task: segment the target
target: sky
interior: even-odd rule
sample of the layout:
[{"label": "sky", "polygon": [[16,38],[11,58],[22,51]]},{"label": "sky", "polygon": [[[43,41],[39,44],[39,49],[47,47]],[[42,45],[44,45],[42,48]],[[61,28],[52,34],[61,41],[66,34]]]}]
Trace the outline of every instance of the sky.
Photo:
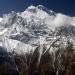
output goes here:
[{"label": "sky", "polygon": [[56,12],[60,12],[67,15],[74,16],[75,16],[75,0],[0,0],[0,16],[2,16],[4,14],[10,13],[11,11],[22,12],[29,6],[32,5],[37,6],[38,5],[42,5],[46,7],[51,10],[55,11]]}]

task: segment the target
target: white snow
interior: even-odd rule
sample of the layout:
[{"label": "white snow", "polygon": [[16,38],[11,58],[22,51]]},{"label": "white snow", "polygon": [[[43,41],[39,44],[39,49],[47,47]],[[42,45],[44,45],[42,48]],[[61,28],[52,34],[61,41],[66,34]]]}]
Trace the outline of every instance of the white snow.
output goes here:
[{"label": "white snow", "polygon": [[[49,28],[53,30],[57,27],[64,25],[70,25],[70,24],[74,26],[75,26],[75,17],[70,17],[72,16],[65,15],[61,13],[56,13],[55,15],[57,16],[51,15],[50,15],[46,12],[42,10],[41,11],[38,7],[32,6],[28,7],[24,12],[23,11],[21,15],[23,18],[27,18],[27,21],[30,22],[32,18],[30,17],[35,16],[37,18],[43,20],[41,21],[45,21],[44,22],[48,27]],[[28,10],[29,9],[33,9],[31,10],[36,9],[36,12],[34,13]],[[50,10],[51,14],[52,13],[54,12]],[[40,4],[39,6],[41,6]]]},{"label": "white snow", "polygon": [[31,51],[33,52],[35,48],[36,47],[33,47],[28,44],[26,44],[16,40],[14,40],[4,37],[3,39],[2,37],[2,42],[0,42],[0,46],[2,46],[8,49],[7,50],[7,51],[12,53],[13,51],[18,54],[24,54],[28,52],[32,52]]},{"label": "white snow", "polygon": [[[41,33],[43,30],[47,32],[47,33],[50,33],[51,30],[55,30],[55,28],[60,26],[64,25],[68,26],[69,25],[75,26],[75,17],[68,16],[61,13],[56,13],[54,14],[56,15],[51,15],[47,12],[43,10],[38,8],[39,7],[31,6],[27,8],[24,12],[18,13],[17,14],[17,18],[18,16],[20,17],[15,19],[17,20],[11,25],[11,23],[9,22],[12,22],[12,16],[14,15],[10,15],[11,13],[7,15],[6,15],[2,18],[0,18],[0,22],[5,26],[5,25],[9,25],[9,27],[7,27],[7,26],[2,29],[0,29],[0,36],[2,36],[3,34],[4,38],[6,39],[3,41],[3,46],[5,46],[9,50],[11,50],[9,49],[14,50],[20,54],[22,53],[20,52],[24,53],[29,51],[29,53],[31,49],[34,50],[32,46],[30,45],[31,43],[34,44],[39,43],[37,44],[43,45],[41,44],[46,44],[47,42],[45,38],[48,37],[48,34],[46,35],[42,35]],[[19,40],[9,39],[9,37],[4,36],[5,35],[13,36],[22,35],[20,32],[23,32],[29,36],[23,36],[22,38],[18,37],[21,39],[25,37],[24,41],[25,40],[29,38],[28,42],[26,42],[27,44],[24,43]],[[38,35],[35,33],[34,34],[34,30],[35,28],[35,31],[39,32],[37,31],[41,30],[40,31],[38,34],[40,35]],[[53,39],[57,37],[55,37],[51,37],[52,40],[50,41],[55,40]],[[25,26],[22,25],[25,20]],[[54,13],[54,12],[50,10],[51,13]],[[32,29],[32,27],[31,26],[35,27],[34,29]],[[1,47],[2,45],[2,43],[0,43]],[[42,29],[39,28],[42,26]],[[38,6],[42,7],[41,5]],[[27,28],[25,27],[26,25],[27,27]],[[52,48],[51,51],[52,53]],[[9,21],[10,19],[11,21]]]},{"label": "white snow", "polygon": [[5,28],[4,30],[0,31],[0,35],[2,35],[9,29]]},{"label": "white snow", "polygon": [[0,17],[0,22],[4,19]]},{"label": "white snow", "polygon": [[36,7],[32,5],[28,7],[28,11],[30,9],[35,9]]}]

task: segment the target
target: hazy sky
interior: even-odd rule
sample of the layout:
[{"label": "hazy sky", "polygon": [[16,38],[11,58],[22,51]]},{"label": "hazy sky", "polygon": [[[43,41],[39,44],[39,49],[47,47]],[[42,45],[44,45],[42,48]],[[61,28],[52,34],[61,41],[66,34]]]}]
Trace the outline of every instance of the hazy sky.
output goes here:
[{"label": "hazy sky", "polygon": [[11,11],[16,11],[17,12],[24,11],[28,6],[33,5],[37,6],[38,5],[43,5],[48,8],[56,12],[60,12],[71,16],[75,16],[75,0],[0,0],[0,16],[2,16],[2,14],[9,13]]}]

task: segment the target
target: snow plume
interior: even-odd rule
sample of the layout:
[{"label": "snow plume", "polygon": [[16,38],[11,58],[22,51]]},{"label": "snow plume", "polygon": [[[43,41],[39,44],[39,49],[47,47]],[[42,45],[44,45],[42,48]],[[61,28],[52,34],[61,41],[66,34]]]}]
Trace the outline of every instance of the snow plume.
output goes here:
[{"label": "snow plume", "polygon": [[75,26],[75,18],[73,17],[68,16],[60,13],[56,14],[56,16],[51,23],[51,24],[55,26],[52,27],[56,28],[54,27],[66,26],[71,25]]}]

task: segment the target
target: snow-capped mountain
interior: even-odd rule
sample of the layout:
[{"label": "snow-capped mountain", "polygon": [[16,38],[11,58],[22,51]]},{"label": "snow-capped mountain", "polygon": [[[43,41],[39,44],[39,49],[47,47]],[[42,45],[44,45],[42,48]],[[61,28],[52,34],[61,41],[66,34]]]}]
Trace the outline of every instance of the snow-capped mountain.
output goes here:
[{"label": "snow-capped mountain", "polygon": [[[48,75],[61,75],[59,74],[65,75],[62,73],[65,73],[68,67],[66,67],[66,63],[70,65],[67,66],[74,66],[72,65],[73,63],[75,67],[75,50],[75,17],[70,17],[72,16],[65,15],[61,13],[55,13],[54,11],[50,10],[45,7],[41,5],[35,6],[37,7],[30,5],[32,6],[30,6],[22,12],[16,12],[12,11],[8,14],[3,15],[2,19],[1,17],[0,20],[0,64],[0,70],[1,70],[3,74],[0,75],[5,75],[4,73],[6,73],[6,75],[14,75],[42,75],[48,73],[50,74]],[[40,73],[41,71],[41,74]],[[75,73],[73,74],[74,75]]]},{"label": "snow-capped mountain", "polygon": [[[32,6],[30,6],[23,12],[19,12],[17,13],[13,11],[11,13],[7,14],[4,15],[2,19],[1,17],[0,26],[0,34],[1,46],[4,46],[8,48],[8,47],[7,47],[9,43],[9,47],[11,47],[13,47],[8,49],[10,49],[17,48],[21,46],[22,44],[24,45],[23,50],[26,44],[27,46],[28,44],[29,49],[31,46],[38,46],[40,44],[47,44],[55,39],[60,36],[62,36],[63,39],[66,36],[68,36],[74,39],[74,38],[70,36],[75,36],[75,17],[73,17],[67,16],[61,13],[55,13],[54,11],[50,10],[49,10],[45,7],[41,5],[35,6],[37,7],[30,5]],[[10,43],[8,42],[6,41],[10,41]],[[18,46],[19,45],[20,43],[20,46]],[[17,42],[17,45],[16,44]]]}]

